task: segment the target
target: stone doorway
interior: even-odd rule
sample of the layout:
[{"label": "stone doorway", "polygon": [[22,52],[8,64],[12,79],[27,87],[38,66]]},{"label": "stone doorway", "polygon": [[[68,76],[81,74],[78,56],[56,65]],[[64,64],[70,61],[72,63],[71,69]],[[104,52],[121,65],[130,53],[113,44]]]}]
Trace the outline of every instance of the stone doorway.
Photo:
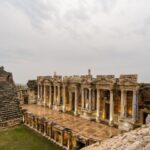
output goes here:
[{"label": "stone doorway", "polygon": [[150,114],[145,112],[143,114],[143,124],[147,124],[150,123]]},{"label": "stone doorway", "polygon": [[140,115],[140,119],[142,124],[146,124],[150,123],[150,111],[148,110],[143,109],[142,111],[141,109]]},{"label": "stone doorway", "polygon": [[79,149],[84,148],[86,146],[84,142],[83,144],[83,142],[78,140],[77,143],[77,147],[75,148]]},{"label": "stone doorway", "polygon": [[28,104],[28,96],[25,96],[24,100],[24,104]]}]

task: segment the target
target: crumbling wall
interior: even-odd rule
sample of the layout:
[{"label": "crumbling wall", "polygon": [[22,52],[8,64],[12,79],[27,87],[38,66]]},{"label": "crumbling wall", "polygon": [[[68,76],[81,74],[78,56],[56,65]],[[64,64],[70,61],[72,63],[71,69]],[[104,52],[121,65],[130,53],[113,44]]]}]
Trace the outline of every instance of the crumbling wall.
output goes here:
[{"label": "crumbling wall", "polygon": [[17,98],[16,88],[14,83],[13,78],[11,73],[5,71],[4,68],[5,67],[0,67],[0,127],[3,127],[13,125],[19,123],[21,121],[22,117],[21,109],[19,105],[19,100]]}]

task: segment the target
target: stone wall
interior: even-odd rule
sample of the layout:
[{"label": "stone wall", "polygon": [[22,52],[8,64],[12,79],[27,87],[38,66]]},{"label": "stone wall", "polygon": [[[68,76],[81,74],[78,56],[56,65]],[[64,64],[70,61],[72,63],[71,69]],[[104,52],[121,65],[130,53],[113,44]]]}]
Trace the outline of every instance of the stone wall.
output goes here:
[{"label": "stone wall", "polygon": [[22,119],[22,115],[21,110],[19,104],[19,100],[17,98],[17,94],[15,85],[13,81],[13,78],[11,73],[5,71],[3,67],[0,67],[0,79],[3,79],[1,80],[0,81],[0,127],[12,126],[13,125],[20,123],[20,122]]}]

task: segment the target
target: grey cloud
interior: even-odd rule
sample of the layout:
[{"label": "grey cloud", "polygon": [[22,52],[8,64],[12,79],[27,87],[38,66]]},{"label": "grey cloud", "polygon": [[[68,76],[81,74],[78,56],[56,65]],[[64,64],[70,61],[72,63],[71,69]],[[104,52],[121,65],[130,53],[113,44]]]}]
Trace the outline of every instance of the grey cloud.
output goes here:
[{"label": "grey cloud", "polygon": [[[148,76],[150,75],[150,71],[146,67],[150,62],[149,58],[150,54],[149,50],[150,46],[149,41],[150,40],[149,33],[149,17],[150,9],[144,5],[145,0],[141,1],[111,0],[95,0],[91,1],[87,0],[63,0],[65,1],[58,0],[54,1],[50,0],[3,0],[3,5],[0,6],[0,18],[1,22],[0,27],[0,63],[5,65],[8,70],[13,72],[16,81],[25,83],[29,79],[36,78],[37,75],[46,75],[53,74],[53,71],[57,71],[60,74],[82,74],[89,68],[91,68],[94,74],[111,74],[132,73],[138,73],[141,77],[141,81],[149,82]],[[138,10],[140,6],[142,9]]]},{"label": "grey cloud", "polygon": [[42,0],[24,0],[26,1],[18,0],[7,0],[4,2],[6,2],[14,7],[18,9],[27,15],[30,19],[33,25],[37,27],[40,27],[45,20],[50,20],[48,19],[52,20],[57,14],[57,11],[55,7],[55,5],[54,7],[51,2],[51,5],[46,2],[45,4]]}]

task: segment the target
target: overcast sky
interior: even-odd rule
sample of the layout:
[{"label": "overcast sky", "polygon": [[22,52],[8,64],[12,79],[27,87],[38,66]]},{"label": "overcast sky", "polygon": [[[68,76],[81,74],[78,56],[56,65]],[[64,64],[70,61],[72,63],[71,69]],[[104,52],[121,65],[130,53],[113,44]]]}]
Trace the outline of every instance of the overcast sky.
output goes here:
[{"label": "overcast sky", "polygon": [[93,75],[102,74],[113,74],[117,77],[121,74],[139,74],[139,82],[150,82],[150,71],[149,67],[150,63],[150,0],[0,0],[0,65],[3,65],[7,71],[13,72],[14,78],[16,83],[26,83],[28,79],[35,79],[39,75],[53,75],[55,70],[59,75],[71,75],[75,74],[77,75],[86,74],[88,69],[91,69]]}]

